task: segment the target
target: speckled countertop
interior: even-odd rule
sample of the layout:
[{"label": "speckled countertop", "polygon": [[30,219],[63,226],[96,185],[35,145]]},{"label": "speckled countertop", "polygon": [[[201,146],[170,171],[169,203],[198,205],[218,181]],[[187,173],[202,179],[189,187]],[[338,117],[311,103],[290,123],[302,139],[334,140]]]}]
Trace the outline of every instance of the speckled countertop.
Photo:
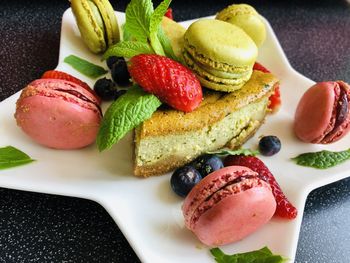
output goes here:
[{"label": "speckled countertop", "polygon": [[[0,188],[0,262],[140,262],[118,228],[104,209],[94,202],[80,199],[10,190]],[[293,67],[304,75],[316,81],[341,79],[350,82],[350,6],[345,0],[295,1],[258,1],[244,1],[254,5],[260,13],[268,19]],[[14,1],[0,1],[0,101],[24,87],[25,84],[38,77],[46,70],[55,68],[58,56],[61,16],[65,9],[69,7],[68,1],[57,0],[51,1]],[[314,190],[308,197],[304,214],[295,262],[312,263],[348,263],[350,256],[350,178]],[[209,15],[232,3],[232,1],[185,1],[177,0],[172,4],[175,19],[179,21]],[[126,1],[111,1],[116,10],[125,11]]]}]

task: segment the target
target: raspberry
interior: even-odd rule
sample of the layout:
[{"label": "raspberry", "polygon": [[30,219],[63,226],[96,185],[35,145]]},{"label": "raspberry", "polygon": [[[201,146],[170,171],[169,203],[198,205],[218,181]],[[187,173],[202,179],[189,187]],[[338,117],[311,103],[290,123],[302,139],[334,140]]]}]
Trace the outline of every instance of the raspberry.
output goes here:
[{"label": "raspberry", "polygon": [[132,57],[130,60],[128,67],[129,72],[134,81],[140,85],[145,91],[153,94],[159,98],[163,102],[178,110],[186,112],[190,112],[199,106],[202,100],[202,91],[200,83],[192,71],[185,67],[181,64],[169,58],[158,55],[143,54]]},{"label": "raspberry", "polygon": [[[280,90],[280,88],[278,84],[275,87],[274,92],[269,98],[269,102],[270,100],[268,107],[273,112],[277,112],[280,107],[281,103]],[[265,73],[271,73],[270,71],[261,64],[257,62],[256,61],[252,69],[256,70],[261,71]]]},{"label": "raspberry", "polygon": [[256,157],[250,156],[242,156],[244,155],[232,156],[232,155],[226,157],[224,161],[224,166],[238,165],[247,167],[258,173],[261,179],[269,183],[271,187],[274,196],[277,204],[275,215],[285,218],[290,219],[294,219],[297,215],[297,210],[288,200],[286,196],[285,196],[275,178],[269,170],[261,160]]},{"label": "raspberry", "polygon": [[172,8],[168,8],[164,16],[165,16],[173,20]]}]

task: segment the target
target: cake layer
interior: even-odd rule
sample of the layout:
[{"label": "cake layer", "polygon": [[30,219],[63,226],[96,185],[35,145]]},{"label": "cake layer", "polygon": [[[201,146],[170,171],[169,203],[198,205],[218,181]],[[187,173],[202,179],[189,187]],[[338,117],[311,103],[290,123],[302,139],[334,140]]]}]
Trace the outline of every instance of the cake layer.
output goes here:
[{"label": "cake layer", "polygon": [[170,109],[159,110],[153,114],[151,118],[135,129],[135,167],[134,172],[136,176],[149,176],[162,174],[185,164],[207,151],[212,151],[224,147],[235,148],[241,145],[251,136],[262,123],[267,112],[268,98],[272,92],[277,80],[273,75],[256,71],[253,72],[252,78],[241,89],[231,93],[211,92],[205,92],[204,99],[200,107],[191,113],[185,113]]}]

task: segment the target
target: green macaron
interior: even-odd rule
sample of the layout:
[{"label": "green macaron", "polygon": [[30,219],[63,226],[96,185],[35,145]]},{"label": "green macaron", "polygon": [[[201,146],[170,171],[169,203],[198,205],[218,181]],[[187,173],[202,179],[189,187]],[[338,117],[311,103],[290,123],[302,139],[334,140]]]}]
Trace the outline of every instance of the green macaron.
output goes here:
[{"label": "green macaron", "polygon": [[75,17],[82,38],[84,42],[90,50],[94,53],[99,53],[103,52],[110,46],[116,43],[120,40],[118,23],[113,8],[108,0],[71,0],[71,7]]},{"label": "green macaron", "polygon": [[250,79],[252,72],[252,68],[258,55],[258,51],[257,47],[251,38],[240,28],[229,23],[218,20],[207,19],[197,21],[190,25],[184,36],[184,60],[188,67],[192,69],[199,79],[203,86],[216,90],[230,92],[240,88]]},{"label": "green macaron", "polygon": [[266,30],[265,25],[261,17],[258,13],[252,6],[245,4],[234,4],[227,7],[221,11],[217,14],[216,19],[228,22],[237,26],[243,29],[254,41],[258,47],[265,41],[266,35]]}]

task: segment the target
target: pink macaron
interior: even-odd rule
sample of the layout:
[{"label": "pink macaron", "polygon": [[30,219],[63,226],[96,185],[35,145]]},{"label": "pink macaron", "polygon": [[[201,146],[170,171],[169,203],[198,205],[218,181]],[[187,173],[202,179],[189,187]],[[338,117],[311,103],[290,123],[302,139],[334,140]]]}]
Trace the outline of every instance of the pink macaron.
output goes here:
[{"label": "pink macaron", "polygon": [[255,231],[268,222],[274,214],[276,207],[276,202],[269,184],[259,178],[258,174],[247,167],[239,166],[228,166],[209,174],[194,187],[187,196],[182,207],[186,227],[196,235],[201,242],[209,246],[218,246],[234,242],[242,239]]},{"label": "pink macaron", "polygon": [[58,79],[39,79],[32,82],[24,88],[17,102],[15,116],[18,126],[35,141],[40,144],[51,148],[62,149],[75,149],[84,147],[94,142],[97,135],[102,116],[99,99],[93,94],[79,85],[70,81]]},{"label": "pink macaron", "polygon": [[350,86],[346,83],[342,81],[330,81],[326,82],[321,82],[314,85],[305,92],[299,102],[296,110],[294,124],[294,130],[297,137],[303,141],[311,143],[327,144],[335,142],[344,137],[350,130]]}]

